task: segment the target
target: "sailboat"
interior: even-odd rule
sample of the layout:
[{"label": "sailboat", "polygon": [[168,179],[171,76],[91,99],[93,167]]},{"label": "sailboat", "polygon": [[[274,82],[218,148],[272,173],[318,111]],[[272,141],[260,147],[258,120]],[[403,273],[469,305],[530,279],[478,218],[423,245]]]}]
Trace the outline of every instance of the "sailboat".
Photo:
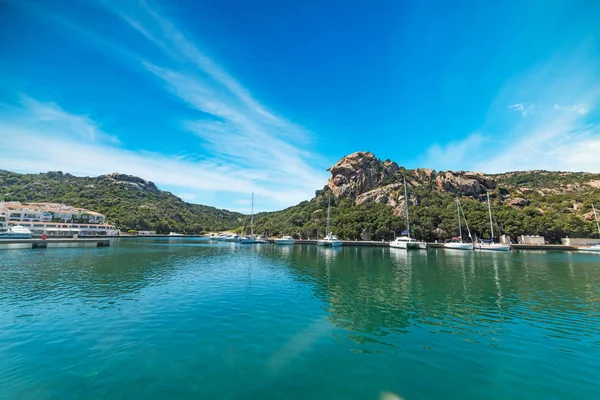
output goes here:
[{"label": "sailboat", "polygon": [[[598,252],[600,252],[600,244],[595,244],[597,245],[587,246],[582,246],[578,248],[580,250]],[[599,235],[600,235],[600,224],[598,220],[598,217],[594,206],[592,203],[592,207],[594,214]]]},{"label": "sailboat", "polygon": [[487,241],[485,240],[477,244],[475,248],[479,250],[490,251],[511,251],[511,245],[509,244],[498,243],[494,243],[494,234],[491,207],[489,192],[486,192],[487,196],[488,208],[490,221],[491,235],[491,239]]},{"label": "sailboat", "polygon": [[404,177],[404,195],[405,205],[406,223],[407,229],[401,232],[402,236],[396,237],[394,241],[390,242],[390,247],[405,249],[422,249],[427,250],[427,245],[423,242],[419,242],[415,239],[410,237],[410,224],[408,210],[408,200],[406,183],[406,179]]},{"label": "sailboat", "polygon": [[330,199],[331,196],[329,194],[328,201],[327,226],[326,227],[326,236],[322,239],[317,241],[317,246],[325,246],[336,247],[341,246],[342,242],[334,235],[330,231],[330,208],[331,204]]},{"label": "sailboat", "polygon": [[[458,241],[445,243],[443,248],[462,250],[473,250],[473,243],[469,243],[463,242],[462,232],[461,217],[461,210],[459,198],[457,197],[456,201],[457,205],[458,220],[459,234],[460,240]],[[469,237],[471,237],[470,231],[467,224],[467,229],[469,232]],[[466,223],[466,218],[465,221]]]},{"label": "sailboat", "polygon": [[247,244],[264,243],[264,241],[260,240],[256,237],[254,236],[253,229],[253,213],[254,197],[254,193],[252,193],[252,204],[251,209],[250,230],[250,235],[241,237],[238,241],[242,244]]}]

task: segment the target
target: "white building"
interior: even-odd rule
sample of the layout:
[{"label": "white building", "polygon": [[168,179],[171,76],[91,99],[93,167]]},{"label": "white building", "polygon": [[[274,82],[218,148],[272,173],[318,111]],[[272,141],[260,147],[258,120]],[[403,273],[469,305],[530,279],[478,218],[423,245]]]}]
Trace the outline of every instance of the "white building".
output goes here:
[{"label": "white building", "polygon": [[29,228],[34,236],[40,236],[45,234],[49,237],[71,237],[76,234],[81,237],[94,236],[116,236],[121,233],[112,225],[106,224],[106,217],[102,214],[85,209],[54,203],[30,203],[10,202],[0,202],[0,216],[4,216],[9,225],[18,225]]},{"label": "white building", "polygon": [[522,235],[518,237],[518,242],[519,244],[538,245],[544,245],[545,243],[545,238],[541,236],[531,235]]},{"label": "white building", "polygon": [[570,238],[566,237],[568,238],[562,238],[561,241],[563,245],[574,246],[587,246],[596,245],[600,244],[600,239],[596,238]]}]

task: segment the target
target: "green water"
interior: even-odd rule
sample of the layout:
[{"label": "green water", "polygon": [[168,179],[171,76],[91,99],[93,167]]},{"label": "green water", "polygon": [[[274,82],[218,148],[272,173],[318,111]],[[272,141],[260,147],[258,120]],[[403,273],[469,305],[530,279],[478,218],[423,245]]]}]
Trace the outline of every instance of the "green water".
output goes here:
[{"label": "green water", "polygon": [[273,399],[377,399],[388,390],[406,399],[600,399],[600,257],[592,254],[525,252],[498,254],[435,250],[407,253],[398,249],[366,248],[325,249],[314,246],[276,247],[271,245],[245,246],[186,239],[117,240],[110,248],[86,249],[6,250],[0,253],[0,399]]}]

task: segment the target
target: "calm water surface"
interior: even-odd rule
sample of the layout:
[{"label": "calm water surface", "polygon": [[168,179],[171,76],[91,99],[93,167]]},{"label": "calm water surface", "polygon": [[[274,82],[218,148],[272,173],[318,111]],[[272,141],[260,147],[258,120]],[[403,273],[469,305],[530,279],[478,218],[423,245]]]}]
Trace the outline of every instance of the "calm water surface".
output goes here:
[{"label": "calm water surface", "polygon": [[177,398],[202,399],[377,399],[388,390],[407,399],[600,399],[600,257],[592,254],[526,252],[494,254],[434,250],[408,253],[395,249],[367,248],[318,249],[314,246],[276,247],[271,245],[245,246],[188,239],[128,239],[113,242],[112,248],[88,249],[11,250],[0,252],[0,399],[154,399]]}]

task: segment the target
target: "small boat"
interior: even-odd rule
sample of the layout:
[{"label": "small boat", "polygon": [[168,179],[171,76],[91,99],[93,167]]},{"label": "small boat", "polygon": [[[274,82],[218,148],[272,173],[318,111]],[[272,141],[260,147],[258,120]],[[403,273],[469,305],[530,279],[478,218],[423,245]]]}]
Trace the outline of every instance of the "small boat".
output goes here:
[{"label": "small boat", "polygon": [[225,241],[229,235],[230,234],[223,234],[223,233],[211,238],[212,240],[221,241]]},{"label": "small boat", "polygon": [[238,239],[241,244],[261,244],[268,243],[266,236],[262,235],[255,236],[253,232],[253,215],[254,197],[254,193],[252,193],[251,219],[250,222],[250,234],[242,237]]},{"label": "small boat", "polygon": [[19,225],[9,226],[4,220],[0,220],[0,239],[31,239],[32,235],[31,231],[27,228]]},{"label": "small boat", "polygon": [[[459,236],[457,241],[449,242],[444,244],[444,248],[448,249],[461,250],[473,250],[474,248],[473,243],[468,243],[463,241],[462,232],[461,215],[460,210],[461,210],[459,198],[457,197],[456,201],[457,205],[458,222],[459,232]],[[467,228],[470,239],[472,237],[467,223]],[[466,224],[466,217],[465,222]]]},{"label": "small boat", "polygon": [[408,209],[408,200],[406,184],[406,179],[404,179],[404,194],[406,213],[406,223],[407,229],[402,232],[402,237],[396,237],[394,241],[390,242],[390,247],[404,249],[420,249],[427,250],[427,244],[423,242],[420,242],[410,236],[410,223]]},{"label": "small boat", "polygon": [[[578,250],[585,251],[596,252],[600,252],[600,244],[595,244],[597,245],[586,246],[582,246],[578,247]],[[598,217],[594,206],[592,203],[592,207],[594,214],[594,215],[596,222],[599,235],[600,235],[600,224],[598,220]]]},{"label": "small boat", "polygon": [[421,248],[419,246],[420,242],[419,242],[415,239],[408,236],[403,236],[399,237],[396,237],[394,241],[390,242],[390,247],[398,248],[403,249],[417,249]]},{"label": "small boat", "polygon": [[322,239],[317,241],[317,245],[320,246],[325,246],[336,247],[341,246],[342,242],[334,235],[329,231],[330,227],[330,196],[329,194],[328,203],[327,225],[326,228],[326,236]]},{"label": "small boat", "polygon": [[240,237],[236,234],[229,234],[225,239],[226,242],[238,242],[240,239]]},{"label": "small boat", "polygon": [[487,196],[488,208],[490,221],[491,235],[491,240],[484,240],[480,242],[475,245],[475,249],[485,251],[511,251],[512,248],[510,244],[498,243],[494,243],[494,233],[492,216],[490,199],[489,192],[486,192]]},{"label": "small boat", "polygon": [[31,239],[32,235],[31,231],[27,228],[19,225],[15,225],[11,226],[6,223],[5,217],[0,217],[0,239]]},{"label": "small boat", "polygon": [[317,245],[320,246],[324,246],[337,247],[342,245],[342,242],[334,235],[330,233],[329,233],[322,239],[318,240]]},{"label": "small boat", "polygon": [[274,242],[277,245],[292,245],[296,242],[295,241],[292,236],[287,236],[287,235],[280,238],[275,239]]}]

